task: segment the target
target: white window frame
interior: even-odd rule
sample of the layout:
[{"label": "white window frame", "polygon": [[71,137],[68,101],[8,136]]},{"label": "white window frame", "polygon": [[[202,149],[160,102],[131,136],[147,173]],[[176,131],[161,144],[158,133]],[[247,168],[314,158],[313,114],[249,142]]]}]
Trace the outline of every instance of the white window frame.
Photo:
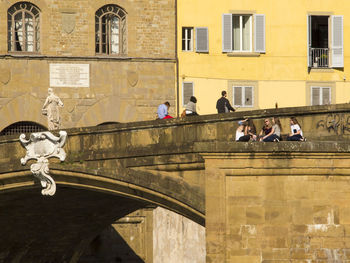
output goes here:
[{"label": "white window frame", "polygon": [[[311,86],[310,89],[310,105],[312,106],[323,105],[327,105],[332,104],[332,87],[329,86],[325,87],[327,86],[320,87],[322,86]],[[319,88],[320,90],[320,99],[319,104],[314,105],[312,104],[313,100],[313,88]],[[323,100],[323,90],[325,89],[329,89],[329,97],[330,99],[329,104],[322,104]]]},{"label": "white window frame", "polygon": [[[181,36],[181,45],[183,45],[183,41],[185,40],[185,50],[183,46],[182,47],[182,51],[185,52],[192,52],[193,50],[193,34],[194,28],[192,27],[182,27],[182,31],[185,30],[185,37]],[[190,46],[188,50],[187,43],[189,39],[190,41]],[[190,36],[188,36],[189,34],[188,30],[189,32],[190,30]],[[182,35],[182,32],[181,33]]]},{"label": "white window frame", "polygon": [[194,86],[194,82],[192,81],[186,81],[182,82],[182,104],[184,108],[188,102],[189,101],[185,102],[184,99],[185,99],[184,96],[184,84],[187,83],[185,84],[189,83],[192,84],[193,95],[191,96],[194,96],[195,92]]},{"label": "white window frame", "polygon": [[[232,14],[232,52],[252,52],[253,33],[252,28],[253,30],[253,15],[251,14]],[[250,24],[250,46],[249,50],[244,50],[242,49],[243,39],[243,16],[249,16]],[[234,35],[233,30],[234,27],[233,22],[233,17],[235,16],[239,16],[240,30],[240,50],[234,50],[234,46],[233,35]]]},{"label": "white window frame", "polygon": [[[233,85],[232,88],[232,101],[234,105],[234,107],[241,108],[254,108],[254,86],[248,85]],[[235,95],[235,87],[241,87],[242,89],[242,105],[237,105],[236,106],[234,97]],[[245,89],[249,87],[250,88],[252,88],[252,101],[251,105],[245,105],[246,98],[245,97]]]}]

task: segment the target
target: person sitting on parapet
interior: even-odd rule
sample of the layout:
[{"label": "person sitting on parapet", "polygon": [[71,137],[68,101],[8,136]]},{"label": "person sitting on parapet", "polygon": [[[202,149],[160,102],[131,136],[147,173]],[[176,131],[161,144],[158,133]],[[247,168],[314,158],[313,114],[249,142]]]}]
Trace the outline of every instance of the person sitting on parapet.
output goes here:
[{"label": "person sitting on parapet", "polygon": [[241,120],[243,121],[238,121],[238,124],[239,126],[236,131],[236,141],[245,142],[252,141],[256,141],[257,139],[256,132],[256,128],[252,120],[248,118],[249,119]]},{"label": "person sitting on parapet", "polygon": [[279,142],[281,139],[281,133],[282,129],[281,122],[280,123],[279,117],[274,117],[273,116],[272,121],[273,126],[272,126],[274,130],[274,141]]},{"label": "person sitting on parapet", "polygon": [[261,141],[268,142],[272,142],[276,138],[274,134],[274,127],[273,127],[269,118],[266,118],[264,121],[264,125],[262,129],[259,134],[260,140]]},{"label": "person sitting on parapet", "polygon": [[236,141],[239,142],[248,142],[250,140],[250,136],[251,135],[247,134],[247,120],[241,120],[243,121],[238,121],[238,125],[239,125],[236,131]]},{"label": "person sitting on parapet", "polygon": [[170,104],[167,100],[166,102],[158,106],[157,115],[158,113],[158,119],[169,119],[174,118],[168,114],[168,111],[170,107]]},{"label": "person sitting on parapet", "polygon": [[196,116],[199,114],[196,111],[196,105],[197,101],[196,97],[192,96],[191,96],[189,101],[186,105],[185,108],[186,109],[182,112],[181,117],[190,116]]},{"label": "person sitting on parapet", "polygon": [[226,97],[227,97],[227,93],[226,91],[222,91],[222,97],[217,101],[216,108],[219,114],[220,113],[225,113],[230,111],[234,112],[235,110],[231,105],[229,101]]},{"label": "person sitting on parapet", "polygon": [[257,139],[256,132],[256,128],[252,119],[249,118],[247,119],[246,120],[245,134],[249,135],[251,140],[254,141],[258,140]]},{"label": "person sitting on parapet", "polygon": [[305,138],[303,137],[303,133],[300,125],[295,117],[291,117],[290,120],[291,130],[291,134],[287,137],[287,141],[305,141]]}]

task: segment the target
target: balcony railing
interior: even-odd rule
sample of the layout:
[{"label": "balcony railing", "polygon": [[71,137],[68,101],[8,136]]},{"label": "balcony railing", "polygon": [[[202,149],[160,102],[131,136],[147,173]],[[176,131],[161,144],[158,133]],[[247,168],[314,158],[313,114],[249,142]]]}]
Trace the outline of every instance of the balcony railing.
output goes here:
[{"label": "balcony railing", "polygon": [[310,55],[310,59],[309,63],[310,63],[309,67],[314,68],[328,68],[329,66],[329,49],[327,48],[310,48],[309,55]]}]

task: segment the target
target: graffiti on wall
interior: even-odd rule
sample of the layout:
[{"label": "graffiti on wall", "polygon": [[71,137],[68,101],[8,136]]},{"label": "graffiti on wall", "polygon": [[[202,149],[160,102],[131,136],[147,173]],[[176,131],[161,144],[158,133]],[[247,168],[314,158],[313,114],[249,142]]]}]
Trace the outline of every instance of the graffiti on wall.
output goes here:
[{"label": "graffiti on wall", "polygon": [[317,122],[316,127],[316,129],[323,129],[328,131],[328,133],[333,133],[337,135],[340,135],[345,133],[346,132],[350,132],[350,115],[347,115],[335,113],[333,114],[328,114],[327,117]]}]

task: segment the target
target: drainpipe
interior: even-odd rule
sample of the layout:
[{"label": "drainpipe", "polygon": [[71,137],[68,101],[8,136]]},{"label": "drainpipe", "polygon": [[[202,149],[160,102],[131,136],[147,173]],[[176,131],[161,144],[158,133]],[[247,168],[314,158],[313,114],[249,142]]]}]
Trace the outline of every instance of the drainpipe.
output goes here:
[{"label": "drainpipe", "polygon": [[178,19],[177,0],[175,0],[175,47],[176,65],[176,107],[177,109],[176,114],[178,118],[179,116],[179,105],[180,107],[179,98],[179,68],[178,49],[178,33],[177,29]]}]

